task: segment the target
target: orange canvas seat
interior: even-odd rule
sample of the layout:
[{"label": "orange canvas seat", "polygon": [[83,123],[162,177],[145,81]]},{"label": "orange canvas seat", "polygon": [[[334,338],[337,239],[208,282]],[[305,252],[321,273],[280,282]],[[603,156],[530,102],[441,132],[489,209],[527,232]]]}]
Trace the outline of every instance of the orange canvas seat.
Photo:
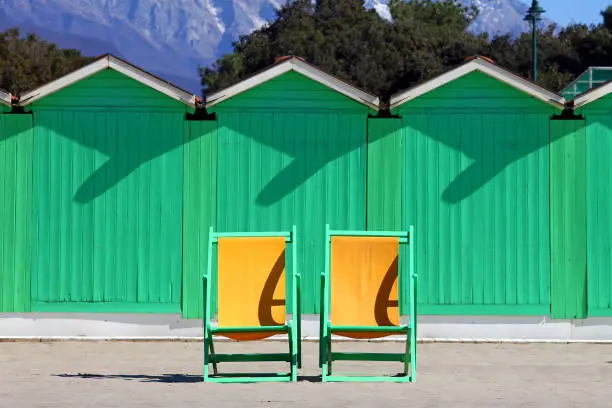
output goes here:
[{"label": "orange canvas seat", "polygon": [[[286,326],[286,295],[285,278],[286,272],[285,257],[286,245],[284,237],[265,237],[231,238],[219,238],[218,243],[218,326],[220,335],[236,340],[261,340],[277,334],[286,333],[282,328]],[[278,326],[280,330],[247,333],[227,331],[235,327],[269,327]]]},{"label": "orange canvas seat", "polygon": [[[331,238],[331,311],[331,322],[333,326],[358,326],[362,327],[385,326],[399,326],[400,320],[398,297],[398,267],[399,237],[355,237],[337,236]],[[357,339],[370,339],[383,337],[395,334],[391,332],[352,332],[333,332],[336,334]]]}]

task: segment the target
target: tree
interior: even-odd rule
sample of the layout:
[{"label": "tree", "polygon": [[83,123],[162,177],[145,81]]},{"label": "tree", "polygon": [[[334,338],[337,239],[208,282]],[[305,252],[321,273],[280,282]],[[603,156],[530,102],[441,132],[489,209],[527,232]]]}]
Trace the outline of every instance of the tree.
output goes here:
[{"label": "tree", "polygon": [[376,12],[366,10],[361,0],[325,0],[317,2],[316,6],[309,0],[298,0],[288,3],[278,10],[276,20],[234,43],[234,53],[222,57],[215,62],[212,67],[200,70],[205,94],[228,86],[269,65],[278,57],[288,55],[297,55],[305,58],[310,62],[335,75],[366,89],[383,89],[388,86],[390,80],[388,76],[389,69],[379,63],[386,58],[396,57],[395,63],[399,63],[399,56],[393,48],[390,35],[392,26],[381,18]]},{"label": "tree", "polygon": [[466,7],[459,4],[452,0],[437,1],[427,0],[413,0],[409,2],[401,0],[390,0],[389,4],[389,8],[395,22],[401,24],[409,23],[416,25],[427,26],[428,28],[440,31],[464,32],[468,27],[478,16],[478,9],[474,6]]},{"label": "tree", "polygon": [[603,18],[603,26],[609,30],[612,30],[612,6],[608,6],[607,8],[600,13]]},{"label": "tree", "polygon": [[313,48],[324,40],[316,28],[313,3],[308,0],[295,0],[278,9],[275,21],[248,35],[240,37],[238,41],[233,43],[234,52],[221,57],[210,67],[205,67],[201,69],[202,84],[204,88],[204,93],[224,88],[255,72],[271,64],[276,57],[288,54],[309,55],[313,53]]},{"label": "tree", "polygon": [[200,70],[205,94],[232,84],[272,63],[276,57],[288,54],[299,55],[324,70],[373,93],[388,96],[398,89],[443,72],[447,67],[462,61],[466,54],[480,50],[486,43],[484,36],[475,36],[466,32],[466,28],[477,14],[475,9],[461,7],[451,0],[436,2],[429,0],[421,0],[408,3],[392,0],[390,6],[393,22],[385,21],[373,10],[366,10],[362,0],[318,0],[315,5],[309,0],[295,0],[280,8],[274,22],[242,38],[234,44],[234,53],[219,58],[211,67]]},{"label": "tree", "polygon": [[94,58],[84,57],[75,49],[60,49],[54,44],[45,41],[32,34],[23,37],[18,29],[14,28],[0,33],[0,87],[7,90],[16,95],[44,84],[60,77],[91,62]]}]

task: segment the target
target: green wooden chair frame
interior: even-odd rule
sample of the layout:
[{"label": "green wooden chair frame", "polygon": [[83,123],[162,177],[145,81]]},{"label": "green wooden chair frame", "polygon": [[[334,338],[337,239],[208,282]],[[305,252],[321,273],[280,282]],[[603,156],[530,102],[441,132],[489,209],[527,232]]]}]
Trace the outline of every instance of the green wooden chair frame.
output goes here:
[{"label": "green wooden chair frame", "polygon": [[[301,275],[297,273],[296,260],[296,228],[294,225],[290,232],[233,233],[215,233],[211,226],[209,230],[207,271],[203,278],[204,344],[204,365],[203,382],[232,383],[281,382],[297,381],[297,369],[301,367],[302,362],[301,353],[301,322],[300,285]],[[291,305],[293,313],[290,320],[283,326],[231,327],[213,327],[211,323],[212,258],[214,244],[218,244],[218,239],[226,237],[248,238],[261,237],[284,237],[286,243],[291,243],[291,251],[286,251],[286,265],[289,265],[287,257],[291,256],[292,276],[293,277],[291,286],[292,298]],[[224,354],[217,354],[214,350],[213,338],[215,334],[232,333],[254,333],[268,331],[281,331],[287,333],[289,342],[289,353],[280,353]],[[290,373],[258,373],[238,374],[234,373],[220,374],[218,370],[218,364],[224,362],[276,362],[288,362],[290,366]],[[213,375],[209,374],[209,365],[213,366]]]},{"label": "green wooden chair frame", "polygon": [[[326,234],[325,271],[321,275],[321,294],[319,366],[322,370],[322,382],[416,382],[417,285],[419,279],[414,268],[414,227],[410,227],[408,232],[396,232],[350,231],[330,230],[329,225],[326,225]],[[410,321],[407,325],[385,327],[381,326],[333,326],[329,318],[330,308],[330,249],[332,236],[375,237],[398,237],[400,245],[409,245],[409,283],[410,299],[409,303]],[[332,352],[332,334],[336,332],[388,332],[400,334],[406,334],[406,353],[366,353]],[[368,376],[346,375],[332,375],[332,361],[372,361],[399,362],[404,363],[404,370],[401,376]],[[398,268],[398,284],[400,289],[405,275],[400,261]],[[402,297],[400,291],[399,296],[400,305]]]}]

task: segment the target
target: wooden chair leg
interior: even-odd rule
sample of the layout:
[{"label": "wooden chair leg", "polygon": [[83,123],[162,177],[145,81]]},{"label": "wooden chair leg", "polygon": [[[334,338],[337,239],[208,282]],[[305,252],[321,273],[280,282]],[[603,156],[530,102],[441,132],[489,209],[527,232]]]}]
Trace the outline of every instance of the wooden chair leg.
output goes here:
[{"label": "wooden chair leg", "polygon": [[209,333],[208,338],[209,336],[209,341],[210,353],[213,369],[213,375],[217,375],[218,374],[217,361],[216,363],[215,353],[212,334],[211,336]]}]

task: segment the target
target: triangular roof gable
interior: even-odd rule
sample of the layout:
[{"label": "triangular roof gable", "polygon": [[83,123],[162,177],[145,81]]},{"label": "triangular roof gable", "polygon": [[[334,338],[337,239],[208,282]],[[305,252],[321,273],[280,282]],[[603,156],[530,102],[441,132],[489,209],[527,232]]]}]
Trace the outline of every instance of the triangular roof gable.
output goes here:
[{"label": "triangular roof gable", "polygon": [[391,97],[390,104],[390,109],[394,109],[408,102],[432,91],[475,71],[479,71],[512,87],[544,102],[562,111],[565,106],[565,99],[561,96],[554,93],[493,63],[481,58],[475,58],[450,71],[413,88],[397,93]]},{"label": "triangular roof gable", "polygon": [[206,98],[206,108],[210,108],[242,93],[291,71],[296,72],[337,92],[344,95],[357,102],[377,111],[379,110],[379,98],[369,94],[307,63],[301,59],[296,57],[291,57],[280,62],[254,75],[247,78],[240,82],[225,89],[215,92]]},{"label": "triangular roof gable", "polygon": [[0,90],[0,104],[3,104],[7,106],[11,106],[11,98],[12,100],[11,94],[1,89]]},{"label": "triangular roof gable", "polygon": [[597,101],[611,94],[612,92],[612,81],[609,81],[595,88],[592,88],[581,94],[567,104],[574,109],[578,109],[584,107]]},{"label": "triangular roof gable", "polygon": [[90,77],[106,69],[112,69],[167,96],[191,107],[195,107],[196,103],[196,96],[133,65],[112,55],[105,55],[93,62],[58,79],[26,93],[21,96],[19,102],[20,106],[26,106],[31,104],[36,101],[61,90],[82,80]]}]

